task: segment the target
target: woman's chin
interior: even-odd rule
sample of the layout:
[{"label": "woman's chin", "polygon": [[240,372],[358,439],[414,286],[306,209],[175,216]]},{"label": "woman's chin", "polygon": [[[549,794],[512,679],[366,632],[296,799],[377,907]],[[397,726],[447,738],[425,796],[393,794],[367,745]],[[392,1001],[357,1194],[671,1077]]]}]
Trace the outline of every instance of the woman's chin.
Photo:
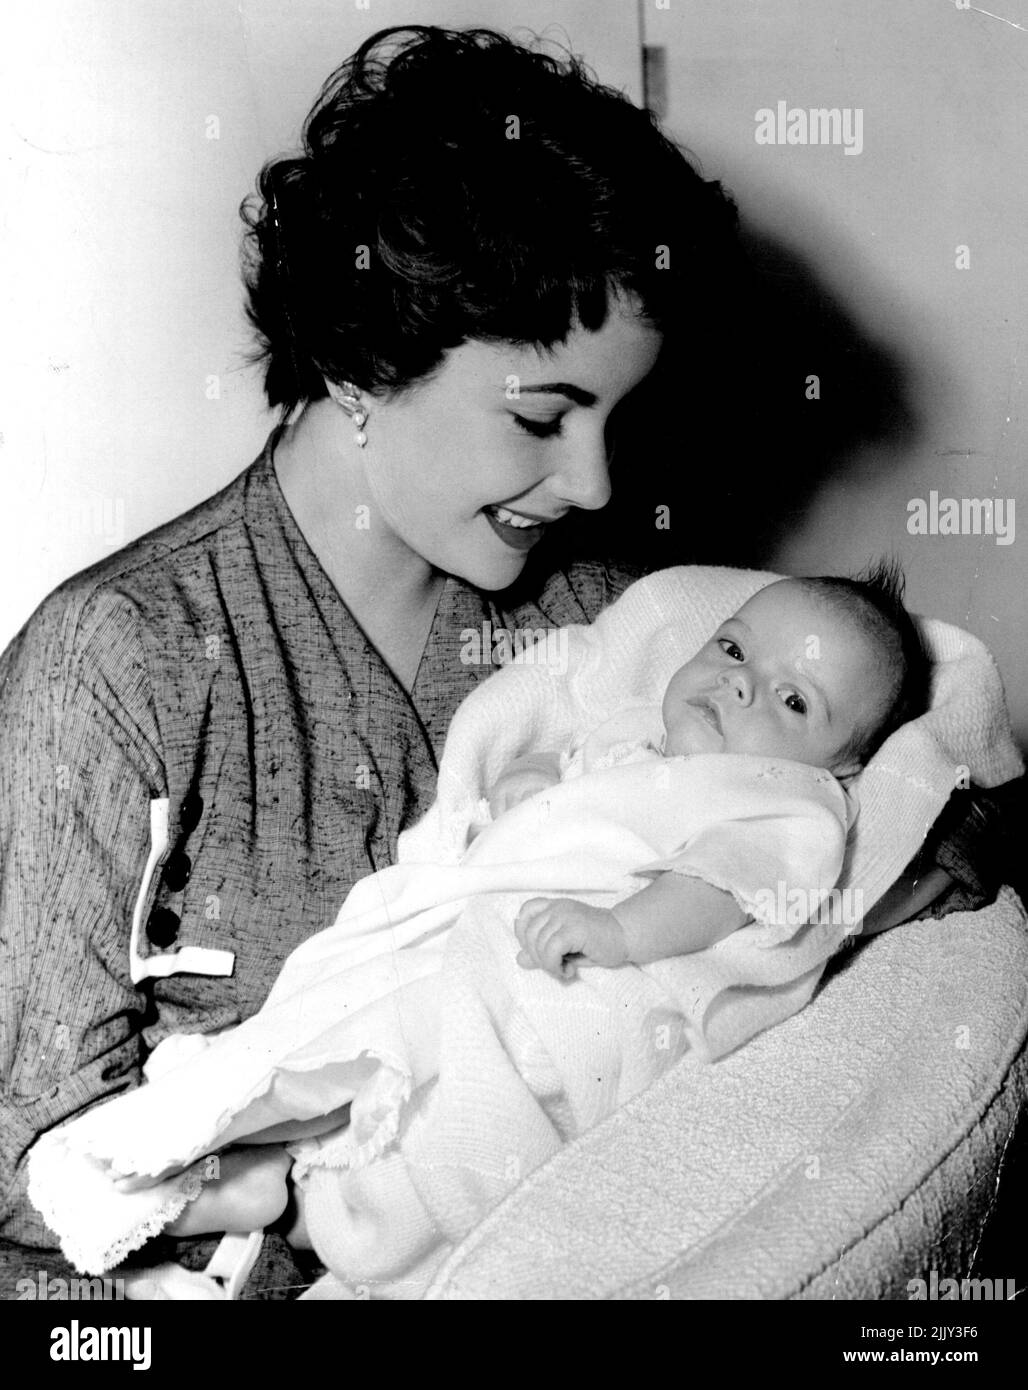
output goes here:
[{"label": "woman's chin", "polygon": [[528,559],[528,552],[512,552],[507,555],[474,557],[465,556],[451,568],[450,572],[473,587],[484,592],[501,592],[509,587],[520,577]]}]

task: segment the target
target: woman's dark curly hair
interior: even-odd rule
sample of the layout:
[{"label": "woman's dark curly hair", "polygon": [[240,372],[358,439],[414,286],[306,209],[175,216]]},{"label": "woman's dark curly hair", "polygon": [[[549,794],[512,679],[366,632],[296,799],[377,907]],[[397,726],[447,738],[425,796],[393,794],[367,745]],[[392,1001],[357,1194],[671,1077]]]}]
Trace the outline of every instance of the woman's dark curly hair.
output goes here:
[{"label": "woman's dark curly hair", "polygon": [[704,296],[713,305],[719,263],[727,262],[735,247],[736,209],[717,182],[705,182],[649,115],[618,92],[595,81],[576,58],[557,61],[488,29],[457,31],[430,26],[400,26],[375,33],[329,78],[304,126],[302,154],[269,161],[241,211],[248,228],[244,261],[249,317],[258,332],[268,401],[285,411],[326,394],[323,377],[369,389],[401,390],[432,373],[449,350],[470,339],[549,347],[564,340],[576,322],[591,331],[604,325],[611,290],[636,296],[644,315],[666,334],[687,310],[691,330],[702,317]]}]

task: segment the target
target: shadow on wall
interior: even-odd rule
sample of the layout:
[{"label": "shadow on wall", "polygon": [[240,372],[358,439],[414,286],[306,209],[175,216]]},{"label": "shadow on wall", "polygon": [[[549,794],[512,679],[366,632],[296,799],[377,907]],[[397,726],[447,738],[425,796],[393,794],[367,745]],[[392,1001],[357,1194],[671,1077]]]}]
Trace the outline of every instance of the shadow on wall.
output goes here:
[{"label": "shadow on wall", "polygon": [[[840,482],[858,469],[862,482],[879,471],[901,468],[919,433],[919,423],[910,400],[908,370],[896,346],[870,341],[810,265],[751,225],[742,234],[746,265],[715,326],[686,328],[684,343],[611,421],[615,446],[613,500],[601,514],[573,513],[553,547],[575,555],[608,555],[652,570],[683,563],[713,563],[758,568],[770,565],[779,539],[799,524],[811,500],[829,478]],[[538,562],[551,563],[551,547]],[[807,396],[824,384],[818,400]]]},{"label": "shadow on wall", "polygon": [[[913,404],[908,352],[893,344],[872,341],[808,263],[751,225],[744,232],[745,267],[715,326],[687,327],[685,344],[616,413],[611,422],[615,452],[612,500],[601,513],[576,512],[533,555],[533,563],[549,565],[563,556],[603,556],[637,565],[643,571],[697,563],[773,569],[780,539],[801,524],[813,499],[828,480],[844,485],[848,476],[864,483],[910,465],[922,426]],[[1001,811],[1005,849],[996,843],[998,882],[1009,881],[1028,902],[1028,875],[1020,849],[1028,830],[1028,776],[991,793]],[[807,378],[815,369],[828,387],[817,401],[807,399]],[[917,343],[918,362],[930,357],[931,344]],[[867,557],[877,554],[878,537],[867,535]],[[849,523],[858,531],[865,520],[855,511]],[[669,525],[658,525],[664,507]]]}]

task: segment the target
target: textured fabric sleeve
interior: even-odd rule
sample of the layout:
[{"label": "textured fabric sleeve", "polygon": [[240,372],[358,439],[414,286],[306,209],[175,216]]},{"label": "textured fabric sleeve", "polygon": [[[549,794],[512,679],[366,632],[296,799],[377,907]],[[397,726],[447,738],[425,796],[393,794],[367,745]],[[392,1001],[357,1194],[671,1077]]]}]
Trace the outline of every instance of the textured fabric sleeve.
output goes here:
[{"label": "textured fabric sleeve", "polygon": [[590,623],[646,572],[633,565],[612,560],[582,560],[551,576],[539,597],[538,606],[548,621],[557,626],[573,623]]},{"label": "textured fabric sleeve", "polygon": [[717,807],[710,823],[697,831],[676,855],[645,867],[645,871],[669,871],[698,878],[730,894],[742,910],[766,931],[762,935],[762,944],[773,945],[790,938],[801,925],[836,907],[830,896],[841,872],[846,843],[847,819],[845,797],[835,780],[812,769],[796,772],[771,768],[756,777],[731,771],[728,776],[739,783],[736,792],[737,814],[726,815],[725,786],[710,787],[712,808]]},{"label": "textured fabric sleeve", "polygon": [[23,1158],[36,1136],[67,1117],[139,1082],[139,1031],[144,1001],[130,981],[128,951],[132,910],[149,850],[149,801],[164,794],[156,721],[133,608],[104,593],[84,604],[60,589],[41,607],[0,659],[0,1118],[0,1229],[7,1238],[39,1246],[53,1241],[24,1194]]},{"label": "textured fabric sleeve", "polygon": [[994,902],[1003,883],[1012,883],[1024,899],[1028,883],[1021,860],[1025,814],[1025,777],[987,791],[977,788],[954,792],[910,869],[920,878],[934,866],[945,871],[954,882],[932,905],[930,915],[936,919],[958,911],[975,911]]}]

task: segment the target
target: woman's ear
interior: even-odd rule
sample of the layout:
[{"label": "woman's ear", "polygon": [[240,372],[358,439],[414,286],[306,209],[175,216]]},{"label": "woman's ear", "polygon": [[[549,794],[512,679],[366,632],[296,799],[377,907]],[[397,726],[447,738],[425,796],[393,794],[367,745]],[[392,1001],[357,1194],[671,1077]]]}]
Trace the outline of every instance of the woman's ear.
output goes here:
[{"label": "woman's ear", "polygon": [[351,386],[349,381],[343,382],[329,381],[328,377],[321,378],[325,383],[325,390],[337,404],[345,409],[353,410],[354,403],[358,398],[356,386]]}]

